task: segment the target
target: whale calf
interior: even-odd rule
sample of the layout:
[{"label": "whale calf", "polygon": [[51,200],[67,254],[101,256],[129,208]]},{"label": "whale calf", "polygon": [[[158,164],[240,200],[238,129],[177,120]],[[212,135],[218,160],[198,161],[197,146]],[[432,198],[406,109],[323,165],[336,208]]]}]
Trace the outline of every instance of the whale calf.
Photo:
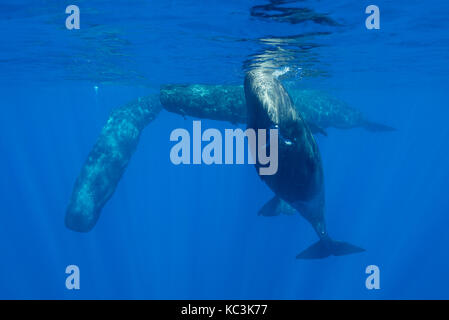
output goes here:
[{"label": "whale calf", "polygon": [[[320,240],[296,256],[300,259],[314,259],[323,258],[333,255],[339,256],[364,251],[363,249],[345,242],[333,240],[328,234],[325,221],[325,208],[324,177],[320,152],[312,134],[301,114],[294,106],[292,100],[280,81],[269,72],[263,69],[254,69],[247,72],[245,79],[244,86],[247,108],[247,127],[256,130],[278,128],[279,132],[278,152],[279,156],[278,170],[276,174],[268,176],[261,175],[260,177],[279,198],[272,199],[263,209],[266,215],[270,208],[277,208],[281,199],[297,210],[312,225]],[[261,165],[256,162],[256,168],[258,172]]]},{"label": "whale calf", "polygon": [[[198,118],[226,121],[233,123],[246,123],[246,104],[243,86],[233,85],[176,84],[165,84],[160,87],[160,97],[161,103],[166,110],[185,116],[190,116]],[[361,112],[342,101],[321,90],[291,88],[289,92],[295,107],[299,111],[313,133],[325,133],[325,129],[332,127],[340,129],[350,129],[359,127],[371,131],[391,131],[396,130],[389,126],[367,120]]]}]

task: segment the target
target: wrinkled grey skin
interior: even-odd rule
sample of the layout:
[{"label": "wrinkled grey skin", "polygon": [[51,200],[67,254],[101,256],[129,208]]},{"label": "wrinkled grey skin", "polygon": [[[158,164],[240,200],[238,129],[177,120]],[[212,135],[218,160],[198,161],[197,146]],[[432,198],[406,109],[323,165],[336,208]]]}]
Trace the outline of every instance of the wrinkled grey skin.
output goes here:
[{"label": "wrinkled grey skin", "polygon": [[181,84],[167,84],[160,87],[160,99],[161,103],[167,111],[199,118],[226,121],[230,122],[234,124],[239,123],[246,123],[246,105],[244,93],[242,86],[223,85]]},{"label": "wrinkled grey skin", "polygon": [[88,232],[95,226],[103,207],[113,194],[137,146],[142,131],[157,115],[162,108],[157,95],[141,98],[113,111],[86,160],[76,181],[65,216],[65,224],[69,229],[80,232]]},{"label": "wrinkled grey skin", "polygon": [[[254,69],[246,74],[244,87],[247,106],[247,128],[270,130],[268,129],[279,128],[278,163],[278,172],[273,175],[260,175],[262,179],[276,195],[296,209],[310,223],[321,238],[327,236],[324,213],[325,202],[324,195],[324,180],[321,157],[319,150],[311,131],[299,112],[295,109],[292,100],[279,80],[263,69]],[[259,173],[260,164],[256,163],[256,168]]]},{"label": "wrinkled grey skin", "polygon": [[[246,123],[246,104],[244,91],[242,86],[224,85],[182,84],[167,84],[160,87],[160,100],[166,110],[186,116],[223,121],[228,121],[234,124],[239,123]],[[317,90],[293,88],[289,90],[294,106],[301,113],[303,118],[308,124],[313,133],[318,133],[330,127],[341,129],[348,129],[360,127],[370,131],[390,131],[395,130],[388,126],[366,120],[361,112],[349,106],[343,102],[322,91]]]}]

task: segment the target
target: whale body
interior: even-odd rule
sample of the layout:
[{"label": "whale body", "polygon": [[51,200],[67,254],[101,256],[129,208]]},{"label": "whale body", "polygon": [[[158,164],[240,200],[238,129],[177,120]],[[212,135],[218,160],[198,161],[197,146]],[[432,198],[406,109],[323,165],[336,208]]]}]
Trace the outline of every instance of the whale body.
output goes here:
[{"label": "whale body", "polygon": [[142,130],[157,116],[161,108],[157,95],[151,95],[146,97],[142,97],[123,106],[113,111],[102,130],[95,144],[89,154],[76,180],[65,215],[65,224],[67,228],[79,232],[88,232],[94,227],[98,220],[103,207],[112,196],[138,144]]},{"label": "whale body", "polygon": [[[364,250],[348,243],[333,240],[328,234],[325,221],[325,206],[324,177],[320,152],[311,131],[300,113],[295,107],[291,98],[280,81],[269,72],[262,69],[255,69],[247,72],[244,85],[247,108],[247,127],[256,130],[277,128],[279,132],[278,152],[279,156],[278,171],[273,175],[261,175],[260,177],[276,195],[265,207],[265,212],[277,207],[284,201],[298,211],[313,227],[320,239],[319,241],[298,255],[298,259],[309,259],[322,258],[332,255],[344,255],[364,251]],[[260,164],[256,162],[256,168],[259,173]]]},{"label": "whale body", "polygon": [[[161,103],[166,110],[185,116],[231,122],[232,124],[246,123],[246,104],[243,86],[233,85],[180,84],[165,84],[160,87],[160,97]],[[326,128],[350,129],[359,127],[371,131],[394,131],[392,127],[365,119],[363,113],[340,100],[321,90],[291,88],[289,92],[295,108],[302,114],[302,118],[306,121],[313,133],[325,133]]]}]

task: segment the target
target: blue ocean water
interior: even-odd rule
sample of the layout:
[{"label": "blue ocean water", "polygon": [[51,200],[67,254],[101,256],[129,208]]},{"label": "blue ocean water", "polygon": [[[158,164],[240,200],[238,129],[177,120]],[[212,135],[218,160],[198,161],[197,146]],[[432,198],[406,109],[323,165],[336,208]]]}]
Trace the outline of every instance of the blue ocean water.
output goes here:
[{"label": "blue ocean water", "polygon": [[[411,299],[447,299],[449,256],[449,196],[448,107],[449,3],[445,1],[300,1],[236,0],[199,2],[190,0],[162,1],[50,1],[0,0],[0,87],[1,105],[0,128],[0,165],[3,175],[0,181],[0,299]],[[299,87],[323,89],[363,112],[368,118],[397,128],[395,132],[375,133],[360,129],[343,130],[328,128],[328,137],[317,136],[325,173],[326,215],[329,232],[337,239],[349,241],[366,249],[365,253],[319,260],[296,260],[295,256],[318,239],[310,225],[300,216],[259,217],[256,211],[274,195],[257,175],[252,165],[176,166],[170,162],[170,134],[174,128],[191,128],[193,119],[163,111],[144,131],[137,149],[111,200],[107,203],[95,228],[90,233],[75,233],[64,226],[64,215],[76,178],[111,111],[142,95],[158,92],[161,83],[243,84],[244,71],[259,59],[296,71],[287,81]],[[67,31],[65,7],[75,3],[81,11],[81,29]],[[380,7],[380,30],[365,29],[365,8],[372,3]],[[80,267],[80,290],[66,290],[66,266],[74,264]],[[380,290],[367,290],[365,267],[376,264],[380,270]],[[203,119],[203,128],[229,129],[229,123]]]}]

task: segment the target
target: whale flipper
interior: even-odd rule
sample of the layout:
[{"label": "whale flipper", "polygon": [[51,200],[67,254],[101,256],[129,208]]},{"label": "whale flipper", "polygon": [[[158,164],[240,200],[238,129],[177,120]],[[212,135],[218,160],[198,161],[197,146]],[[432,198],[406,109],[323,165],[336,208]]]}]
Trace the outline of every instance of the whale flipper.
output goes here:
[{"label": "whale flipper", "polygon": [[279,198],[278,196],[274,196],[274,197],[264,204],[264,206],[259,210],[258,215],[269,217],[273,216],[277,216],[281,214],[281,213],[287,215],[292,215],[296,213],[296,210],[287,203]]},{"label": "whale flipper", "polygon": [[274,197],[264,204],[264,206],[259,210],[258,215],[265,216],[276,216],[280,214],[280,210],[279,209],[281,200],[279,197],[275,196]]},{"label": "whale flipper", "polygon": [[320,259],[325,258],[331,255],[339,256],[357,253],[365,251],[364,249],[353,245],[346,242],[338,241],[334,240],[327,236],[322,238],[317,242],[312,245],[308,248],[296,256],[297,259]]}]

